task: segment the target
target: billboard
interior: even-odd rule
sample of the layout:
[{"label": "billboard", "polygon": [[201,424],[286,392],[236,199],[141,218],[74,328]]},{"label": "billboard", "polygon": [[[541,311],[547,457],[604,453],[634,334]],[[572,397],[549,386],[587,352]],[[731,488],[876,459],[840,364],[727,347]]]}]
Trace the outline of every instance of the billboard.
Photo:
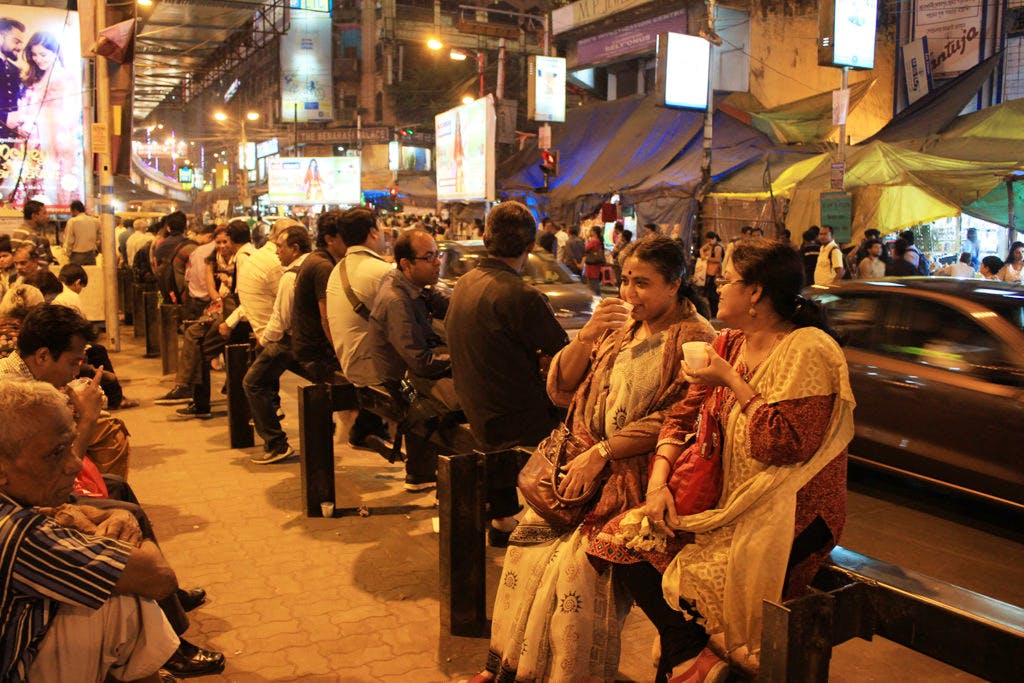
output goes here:
[{"label": "billboard", "polygon": [[3,62],[0,66],[0,196],[20,207],[29,199],[37,199],[52,208],[66,211],[71,201],[84,199],[83,92],[79,20],[77,12],[31,6],[0,5],[0,16],[11,21],[11,28],[2,35]]},{"label": "billboard", "polygon": [[298,9],[290,9],[290,29],[281,37],[280,48],[281,80],[281,108],[282,121],[292,122],[327,121],[333,119],[331,15],[326,12]]},{"label": "billboard", "polygon": [[874,60],[877,6],[877,0],[833,0],[824,2],[819,11],[819,65],[865,69],[872,69]]},{"label": "billboard", "polygon": [[699,109],[707,109],[709,90],[710,42],[701,37],[668,32],[659,35],[657,45],[657,87],[665,106]]},{"label": "billboard", "polygon": [[566,59],[557,57],[530,56],[528,67],[528,89],[527,116],[529,120],[549,122],[564,122],[566,103]]},{"label": "billboard", "polygon": [[436,177],[437,197],[439,201],[495,201],[495,150],[496,116],[492,97],[488,96],[437,115],[435,121]]},{"label": "billboard", "polygon": [[361,166],[359,157],[313,157],[267,158],[268,198],[272,204],[359,204],[361,199]]},{"label": "billboard", "polygon": [[983,4],[979,2],[966,2],[951,0],[918,0],[915,7],[915,38],[927,37],[930,48],[931,74],[934,79],[954,78],[980,63],[983,32]]}]

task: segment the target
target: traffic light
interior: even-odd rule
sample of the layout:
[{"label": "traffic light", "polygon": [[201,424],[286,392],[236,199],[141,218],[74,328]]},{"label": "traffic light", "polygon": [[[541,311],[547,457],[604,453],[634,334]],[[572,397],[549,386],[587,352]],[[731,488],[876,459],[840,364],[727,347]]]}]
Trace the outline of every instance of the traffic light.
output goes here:
[{"label": "traffic light", "polygon": [[540,168],[546,177],[557,176],[559,172],[559,154],[558,150],[542,150]]},{"label": "traffic light", "polygon": [[389,189],[389,193],[391,202],[392,210],[397,212],[399,210],[398,197],[398,188],[393,186]]}]

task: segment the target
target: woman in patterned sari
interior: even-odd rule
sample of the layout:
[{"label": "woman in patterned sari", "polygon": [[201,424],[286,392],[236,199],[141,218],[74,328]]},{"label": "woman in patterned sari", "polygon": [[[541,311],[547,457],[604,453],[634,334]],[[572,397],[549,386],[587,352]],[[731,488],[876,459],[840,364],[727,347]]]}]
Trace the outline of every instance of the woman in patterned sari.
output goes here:
[{"label": "woman in patterned sari", "polygon": [[684,341],[711,341],[714,331],[686,297],[693,293],[686,283],[683,251],[673,240],[659,236],[631,245],[623,256],[621,299],[605,299],[579,335],[552,360],[548,375],[548,394],[556,404],[569,407],[572,435],[592,446],[570,461],[559,490],[567,497],[576,497],[601,475],[607,478],[579,527],[567,529],[551,527],[530,509],[511,537],[496,600],[487,668],[472,681],[614,680],[618,667],[620,630],[630,607],[630,598],[614,582],[608,565],[598,572],[586,556],[591,537],[612,517],[642,503],[649,455],[654,448],[663,419],[662,411],[682,399],[687,387],[677,379]]},{"label": "woman in patterned sari", "polygon": [[[623,576],[631,592],[658,629],[662,647],[659,680],[670,674],[672,683],[722,681],[728,673],[727,661],[751,672],[759,666],[762,598],[777,601],[802,593],[841,534],[845,518],[846,480],[846,448],[853,434],[853,400],[844,354],[829,333],[820,306],[799,296],[803,277],[801,256],[787,244],[757,238],[737,246],[718,286],[721,294],[719,317],[730,325],[706,351],[710,362],[706,368],[682,367],[691,388],[686,398],[666,415],[648,485],[646,506],[612,522],[600,536],[634,554]],[[673,468],[696,456],[684,448],[690,431],[721,458],[721,495],[711,509],[684,516],[676,515],[677,492],[666,486]],[[667,537],[686,543],[667,564],[650,561],[649,550]],[[687,487],[690,491],[702,484],[694,478]]]}]

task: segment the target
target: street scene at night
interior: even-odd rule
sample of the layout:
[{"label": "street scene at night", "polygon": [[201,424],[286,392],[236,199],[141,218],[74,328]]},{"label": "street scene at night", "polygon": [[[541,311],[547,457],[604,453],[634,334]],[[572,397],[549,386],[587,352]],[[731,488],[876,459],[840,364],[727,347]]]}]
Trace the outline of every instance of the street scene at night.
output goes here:
[{"label": "street scene at night", "polygon": [[0,681],[54,683],[211,681],[805,683],[1020,681],[1024,676],[1024,114],[1024,0],[494,0],[0,0]]}]

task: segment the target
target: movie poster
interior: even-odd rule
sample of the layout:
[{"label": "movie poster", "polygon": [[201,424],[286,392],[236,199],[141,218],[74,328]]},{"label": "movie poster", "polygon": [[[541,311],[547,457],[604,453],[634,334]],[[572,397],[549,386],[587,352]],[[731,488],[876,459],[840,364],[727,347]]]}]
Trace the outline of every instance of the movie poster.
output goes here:
[{"label": "movie poster", "polygon": [[361,159],[357,156],[339,157],[280,157],[268,159],[267,164],[269,202],[276,204],[289,204],[302,205],[326,203],[335,204],[358,205],[361,200]]},{"label": "movie poster", "polygon": [[31,199],[39,200],[53,209],[66,211],[72,200],[84,198],[83,93],[79,20],[77,12],[15,5],[0,5],[0,158],[0,199],[19,207]]}]

